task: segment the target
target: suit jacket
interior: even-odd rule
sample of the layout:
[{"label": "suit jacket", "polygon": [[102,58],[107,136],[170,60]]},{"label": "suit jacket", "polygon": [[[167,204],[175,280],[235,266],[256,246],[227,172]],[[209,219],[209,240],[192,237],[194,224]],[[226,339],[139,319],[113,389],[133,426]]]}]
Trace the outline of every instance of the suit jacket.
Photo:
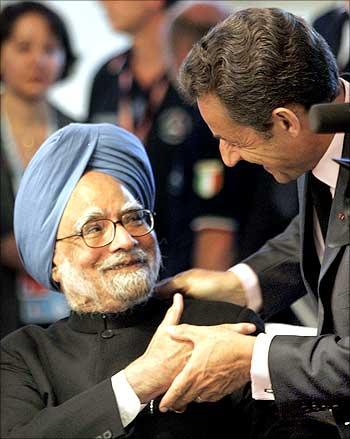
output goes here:
[{"label": "suit jacket", "polygon": [[[306,293],[312,296],[318,305],[318,337],[277,336],[273,339],[269,353],[269,369],[276,402],[284,414],[304,413],[332,409],[338,424],[343,430],[343,437],[350,437],[350,426],[344,426],[346,421],[350,421],[350,346],[349,342],[350,324],[350,280],[349,276],[350,258],[350,240],[349,235],[350,205],[349,194],[350,174],[349,169],[341,167],[333,200],[325,245],[325,252],[319,274],[314,246],[312,216],[311,212],[312,204],[309,192],[309,173],[301,176],[298,182],[300,213],[292,222],[285,232],[269,242],[258,252],[246,261],[258,274],[263,293],[264,312],[265,316],[271,315]],[[349,156],[349,134],[343,147],[343,156]]]},{"label": "suit jacket", "polygon": [[[119,437],[143,439],[207,439],[232,437],[234,417],[235,438],[250,438],[249,428],[255,428],[258,432],[263,430],[262,424],[271,422],[271,412],[259,415],[252,399],[244,396],[249,386],[231,397],[227,397],[217,403],[191,404],[182,415],[171,412],[163,414],[158,411],[156,405],[152,410],[147,406],[125,430],[122,425],[110,379],[112,375],[124,368],[143,353],[169,305],[162,301],[150,300],[148,304],[137,306],[133,312],[119,315],[80,315],[72,313],[69,318],[60,321],[45,329],[32,325],[21,328],[3,339],[1,359],[2,367],[1,437],[6,438],[114,438]],[[263,328],[262,320],[252,311],[234,305],[186,300],[182,321],[200,325],[211,325],[230,322],[249,321],[255,322],[260,332]],[[246,421],[245,415],[254,417],[252,424]]]}]

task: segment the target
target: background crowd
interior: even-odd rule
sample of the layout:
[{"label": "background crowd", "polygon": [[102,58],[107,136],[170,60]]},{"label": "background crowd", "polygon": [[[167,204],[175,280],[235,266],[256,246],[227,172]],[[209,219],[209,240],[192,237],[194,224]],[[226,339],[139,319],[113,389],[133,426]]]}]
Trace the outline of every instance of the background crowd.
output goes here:
[{"label": "background crowd", "polygon": [[[116,34],[128,35],[132,43],[117,51],[101,66],[96,66],[94,77],[87,92],[90,96],[86,112],[88,122],[113,122],[133,132],[144,142],[155,173],[157,191],[156,202],[156,229],[163,257],[163,278],[192,267],[225,270],[257,250],[265,241],[283,230],[298,211],[295,182],[280,186],[261,166],[243,162],[232,168],[223,167],[216,141],[196,109],[184,102],[175,85],[178,69],[194,42],[234,10],[234,2],[167,1],[100,1],[99,6],[107,15],[110,25]],[[50,2],[11,2],[3,6],[1,12],[1,181],[1,230],[2,336],[24,323],[38,323],[45,325],[67,314],[68,310],[65,300],[61,295],[45,290],[25,273],[18,258],[12,230],[14,198],[24,169],[36,150],[49,134],[74,120],[54,106],[47,96],[53,85],[69,76],[75,61],[69,29]],[[328,41],[338,60],[341,72],[348,67],[349,15],[345,2],[315,20],[315,27]],[[295,323],[303,322],[303,312],[298,317],[292,311],[274,316],[274,320]]]}]

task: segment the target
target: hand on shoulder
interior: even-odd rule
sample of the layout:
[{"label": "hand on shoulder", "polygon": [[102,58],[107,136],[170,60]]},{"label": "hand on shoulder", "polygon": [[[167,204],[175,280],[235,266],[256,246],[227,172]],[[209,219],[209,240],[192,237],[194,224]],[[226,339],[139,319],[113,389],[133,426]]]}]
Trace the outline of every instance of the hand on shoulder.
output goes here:
[{"label": "hand on shoulder", "polygon": [[227,271],[215,271],[196,268],[179,273],[171,278],[164,279],[157,284],[155,292],[160,297],[166,298],[170,297],[175,293],[179,293],[196,299],[220,301],[238,304],[244,306],[246,305],[244,290],[239,278],[233,272]]}]

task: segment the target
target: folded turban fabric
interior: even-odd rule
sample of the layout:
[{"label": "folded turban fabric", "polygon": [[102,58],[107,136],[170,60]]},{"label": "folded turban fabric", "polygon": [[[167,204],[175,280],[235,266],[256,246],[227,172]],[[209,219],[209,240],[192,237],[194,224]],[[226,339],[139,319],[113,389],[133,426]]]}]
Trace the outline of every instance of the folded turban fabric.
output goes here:
[{"label": "folded turban fabric", "polygon": [[123,129],[111,124],[83,124],[73,123],[55,132],[41,146],[28,165],[22,178],[15,202],[14,227],[17,246],[25,268],[30,275],[46,288],[58,291],[58,287],[51,277],[52,263],[58,227],[67,203],[74,189],[84,172],[89,169],[105,173],[119,180],[144,207],[154,210],[155,186],[151,166],[143,146],[136,136]]}]

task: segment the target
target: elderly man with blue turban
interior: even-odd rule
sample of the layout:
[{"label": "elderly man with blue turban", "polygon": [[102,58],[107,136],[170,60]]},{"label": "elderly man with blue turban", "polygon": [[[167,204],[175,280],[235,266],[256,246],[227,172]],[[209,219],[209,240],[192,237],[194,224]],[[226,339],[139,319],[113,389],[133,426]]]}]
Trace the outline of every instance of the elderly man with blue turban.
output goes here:
[{"label": "elderly man with blue turban", "polygon": [[22,328],[2,339],[2,392],[1,415],[2,437],[51,438],[198,438],[231,437],[228,427],[232,428],[233,416],[237,412],[234,423],[235,437],[279,437],[263,435],[266,422],[270,426],[275,407],[269,403],[258,408],[245,389],[218,402],[201,404],[200,396],[180,414],[169,411],[161,414],[158,409],[159,400],[191,356],[192,344],[172,340],[168,326],[183,322],[201,325],[236,324],[222,326],[222,330],[248,334],[262,329],[261,321],[253,312],[235,305],[186,300],[184,307],[181,294],[175,295],[172,306],[151,296],[161,264],[158,245],[153,229],[154,221],[153,208],[155,193],[152,171],[143,146],[135,136],[120,128],[107,124],[90,125],[72,124],[53,134],[40,148],[26,169],[15,204],[15,231],[18,248],[26,270],[40,283],[65,294],[72,311],[69,317],[55,323],[46,329],[30,325]]}]

